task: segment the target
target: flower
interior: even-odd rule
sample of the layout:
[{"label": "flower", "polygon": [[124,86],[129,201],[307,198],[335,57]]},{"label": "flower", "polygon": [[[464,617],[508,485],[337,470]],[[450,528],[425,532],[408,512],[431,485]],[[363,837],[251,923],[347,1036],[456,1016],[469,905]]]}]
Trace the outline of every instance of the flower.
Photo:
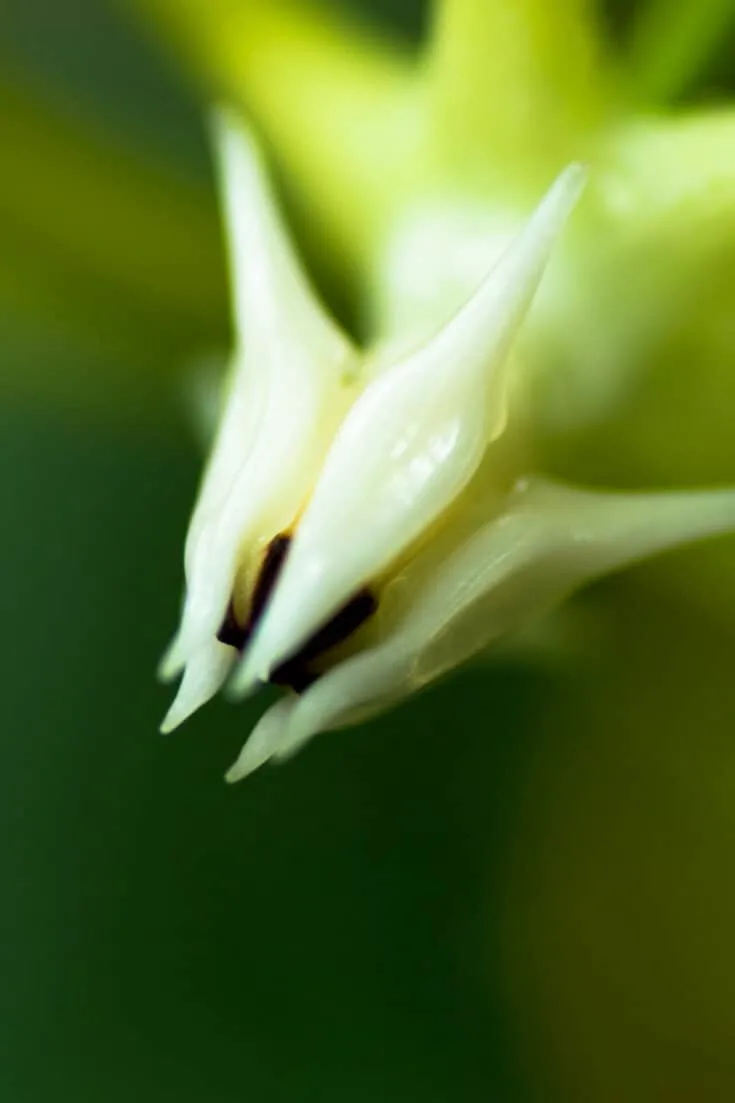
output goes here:
[{"label": "flower", "polygon": [[[574,163],[562,171],[520,230],[518,211],[500,204],[480,214],[491,230],[478,242],[468,267],[486,269],[466,299],[457,306],[455,283],[440,270],[422,275],[443,289],[445,308],[422,327],[396,325],[360,350],[342,333],[312,290],[279,214],[255,139],[237,118],[221,112],[214,125],[231,255],[234,312],[238,339],[216,439],[186,542],[187,592],[180,631],[162,666],[167,678],[184,671],[180,689],[162,727],[169,731],[214,694],[229,676],[236,698],[269,681],[286,686],[288,694],[263,716],[227,777],[237,781],[271,758],[283,759],[317,732],[356,723],[424,687],[480,650],[526,626],[592,578],[674,546],[735,529],[735,490],[625,494],[581,489],[534,473],[526,440],[533,436],[532,405],[525,394],[517,339],[551,256],[583,189],[585,171]],[[576,256],[572,240],[544,281],[536,328],[566,322],[567,288],[575,282]],[[413,225],[392,240],[388,285],[411,254]],[[444,264],[451,267],[459,238],[450,234]]]},{"label": "flower", "polygon": [[[733,530],[733,490],[675,489],[735,484],[735,467],[723,385],[735,346],[731,333],[735,120],[728,109],[666,114],[660,100],[685,85],[715,32],[715,17],[689,51],[680,50],[689,15],[646,14],[629,59],[611,58],[587,2],[437,0],[429,43],[417,59],[298,0],[138,1],[176,34],[230,113],[216,124],[220,174],[228,219],[238,341],[220,428],[186,544],[187,593],[181,628],[162,669],[185,677],[163,727],[174,727],[230,679],[236,698],[269,680],[291,692],[263,717],[229,776],[236,780],[271,757],[283,757],[318,731],[352,723],[407,696],[477,652],[537,619],[590,579],[674,546]],[[288,239],[253,137],[253,122],[277,161],[292,204],[323,265],[359,300],[369,339],[359,348],[340,332],[311,290]],[[672,568],[667,583],[689,602],[702,605],[701,571]],[[707,561],[708,591],[732,583],[731,556]],[[578,204],[583,174],[576,161],[588,165],[589,185]]]}]

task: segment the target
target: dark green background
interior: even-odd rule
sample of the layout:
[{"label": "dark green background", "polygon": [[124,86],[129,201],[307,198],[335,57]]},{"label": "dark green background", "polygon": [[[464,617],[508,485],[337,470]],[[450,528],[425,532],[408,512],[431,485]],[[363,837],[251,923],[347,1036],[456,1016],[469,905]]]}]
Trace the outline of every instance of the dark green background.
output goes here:
[{"label": "dark green background", "polygon": [[3,411],[0,449],[4,510],[2,856],[4,904],[0,1081],[4,1098],[19,1103],[58,1099],[121,1100],[468,1100],[505,1081],[508,1059],[492,987],[493,852],[505,846],[507,808],[527,738],[523,731],[530,686],[517,676],[470,675],[379,722],[342,736],[325,737],[286,768],[263,770],[245,785],[228,789],[220,778],[262,705],[231,708],[215,703],[169,740],[155,734],[169,694],[153,683],[152,670],[176,615],[180,537],[194,487],[197,458],[173,430],[135,439],[73,428],[45,415]]}]

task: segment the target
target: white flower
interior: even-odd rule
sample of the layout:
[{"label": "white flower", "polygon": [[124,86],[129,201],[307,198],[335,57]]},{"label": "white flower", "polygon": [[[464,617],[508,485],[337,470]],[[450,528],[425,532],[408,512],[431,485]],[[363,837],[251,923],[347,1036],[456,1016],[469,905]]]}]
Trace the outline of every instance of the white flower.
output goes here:
[{"label": "white flower", "polygon": [[357,351],[319,304],[286,237],[253,140],[224,116],[217,123],[221,175],[229,230],[238,342],[216,442],[186,542],[187,593],[180,630],[163,665],[167,677],[185,671],[179,692],[163,726],[172,729],[216,692],[232,670],[232,692],[240,696],[269,680],[291,688],[261,719],[227,778],[236,781],[272,757],[285,757],[317,732],[353,723],[420,689],[481,649],[526,625],[591,578],[681,543],[735,528],[735,491],[658,494],[595,493],[551,483],[527,471],[522,435],[514,431],[511,346],[526,316],[557,239],[581,192],[585,172],[577,165],[566,169],[464,305],[408,351],[396,333],[390,343]]}]

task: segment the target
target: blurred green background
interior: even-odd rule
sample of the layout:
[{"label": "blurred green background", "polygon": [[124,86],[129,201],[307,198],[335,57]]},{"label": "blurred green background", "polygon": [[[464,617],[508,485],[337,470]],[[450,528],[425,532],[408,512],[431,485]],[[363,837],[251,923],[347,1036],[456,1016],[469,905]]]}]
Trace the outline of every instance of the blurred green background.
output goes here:
[{"label": "blurred green background", "polygon": [[[196,92],[121,6],[97,0],[5,0],[0,13],[0,124],[8,127],[0,215],[6,257],[0,265],[0,497],[3,503],[2,578],[2,1009],[0,1013],[0,1099],[9,1103],[91,1101],[437,1103],[485,1100],[727,1100],[735,1098],[735,750],[728,638],[703,632],[696,671],[688,653],[655,670],[656,647],[672,631],[666,612],[640,604],[615,622],[615,673],[590,657],[572,672],[507,665],[469,670],[415,702],[356,731],[323,737],[285,768],[267,769],[232,790],[221,779],[262,706],[212,704],[169,740],[155,734],[170,694],[153,680],[156,662],[174,627],[181,585],[181,544],[201,465],[177,370],[196,351],[220,353],[226,342],[226,311],[216,237],[204,273],[195,254],[180,261],[200,273],[202,312],[189,311],[184,297],[151,316],[156,296],[121,302],[125,273],[94,270],[84,235],[118,214],[64,207],[59,241],[21,224],[19,197],[41,211],[65,181],[63,166],[31,174],[16,101],[36,105],[27,117],[70,120],[100,141],[201,199],[205,227],[217,219]],[[415,36],[425,13],[421,3],[363,4]],[[711,97],[732,86],[727,43],[697,96]],[[163,270],[155,233],[141,264],[155,290]],[[612,581],[589,598],[607,611],[621,607]],[[610,34],[622,33],[632,4],[609,9]],[[635,718],[617,707],[626,691],[642,706]],[[687,677],[699,679],[695,702],[682,689]]]}]

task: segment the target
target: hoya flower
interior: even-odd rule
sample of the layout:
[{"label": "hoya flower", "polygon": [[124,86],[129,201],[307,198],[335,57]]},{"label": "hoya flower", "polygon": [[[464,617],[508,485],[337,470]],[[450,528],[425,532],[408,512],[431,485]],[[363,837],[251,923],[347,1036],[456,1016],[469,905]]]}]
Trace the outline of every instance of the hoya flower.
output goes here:
[{"label": "hoya flower", "polygon": [[[565,167],[529,212],[526,201],[412,214],[391,236],[381,259],[384,325],[360,348],[341,331],[311,286],[278,208],[257,143],[242,118],[220,113],[214,127],[230,251],[237,343],[223,400],[220,423],[186,542],[186,596],[180,630],[164,662],[165,676],[184,675],[163,729],[171,730],[219,690],[229,676],[232,695],[241,697],[268,681],[285,688],[285,696],[265,713],[227,777],[236,781],[269,759],[285,757],[318,732],[350,725],[401,700],[491,645],[517,633],[595,577],[672,547],[735,529],[735,490],[617,493],[550,480],[533,460],[535,403],[529,398],[522,337],[564,346],[574,286],[589,259],[572,232],[586,172],[578,163]],[[426,270],[407,275],[419,244]],[[463,217],[475,223],[471,250],[460,226]],[[432,296],[432,308],[416,307],[421,295]]]},{"label": "hoya flower", "polygon": [[[165,677],[184,676],[163,728],[174,728],[226,684],[237,699],[270,682],[283,687],[285,696],[264,714],[228,777],[237,780],[270,758],[283,758],[318,732],[350,725],[400,701],[494,644],[513,639],[591,580],[668,549],[735,530],[735,466],[722,388],[735,348],[731,337],[735,127],[729,110],[665,115],[660,100],[685,82],[719,19],[683,53],[678,47],[688,16],[645,20],[629,58],[611,57],[585,0],[549,5],[538,0],[440,0],[426,49],[418,58],[333,20],[328,10],[286,0],[140,1],[160,16],[204,73],[213,97],[230,105],[212,124],[229,250],[236,343],[222,401],[219,424],[186,543],[186,592],[180,629],[162,665]],[[359,303],[364,336],[359,343],[342,331],[308,277],[271,178],[277,166],[311,250]],[[668,580],[695,602],[702,572],[674,570]],[[731,582],[731,560],[721,554],[706,577]],[[682,401],[695,376],[698,398]]]}]

